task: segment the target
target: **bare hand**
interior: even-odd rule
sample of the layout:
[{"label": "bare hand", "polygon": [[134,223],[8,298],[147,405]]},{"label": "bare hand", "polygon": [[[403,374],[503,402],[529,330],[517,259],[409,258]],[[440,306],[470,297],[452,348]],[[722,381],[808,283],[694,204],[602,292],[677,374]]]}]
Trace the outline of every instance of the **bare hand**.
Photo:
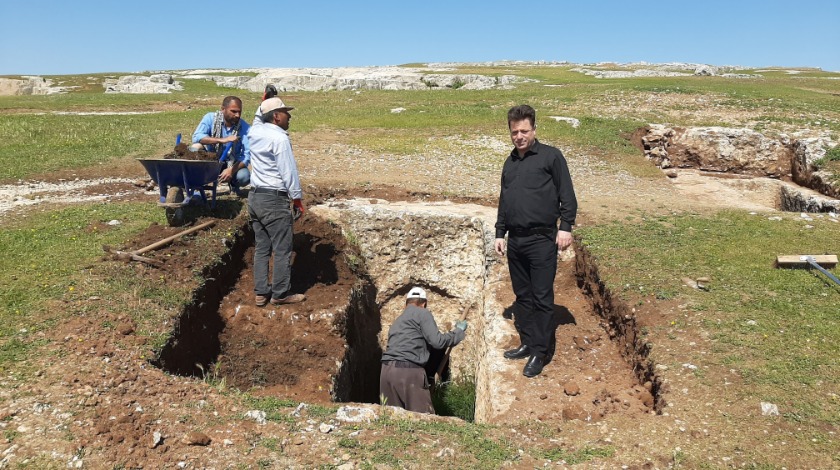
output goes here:
[{"label": "bare hand", "polygon": [[220,139],[220,143],[224,144],[237,141],[239,137],[238,135],[230,135],[228,136]]},{"label": "bare hand", "polygon": [[495,241],[494,246],[496,254],[500,256],[504,256],[506,251],[506,242],[504,238],[496,238]]},{"label": "bare hand", "polygon": [[560,251],[563,251],[571,245],[573,240],[571,232],[562,231],[558,231],[556,239],[556,243]]},{"label": "bare hand", "polygon": [[219,181],[224,183],[230,181],[232,177],[233,173],[233,168],[231,167],[226,169],[221,172],[219,177]]}]

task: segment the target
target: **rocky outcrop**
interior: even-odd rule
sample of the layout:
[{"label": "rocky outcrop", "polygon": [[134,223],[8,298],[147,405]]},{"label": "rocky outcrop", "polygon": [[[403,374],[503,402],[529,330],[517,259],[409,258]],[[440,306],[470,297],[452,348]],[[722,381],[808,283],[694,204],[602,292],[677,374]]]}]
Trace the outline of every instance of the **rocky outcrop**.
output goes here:
[{"label": "rocky outcrop", "polygon": [[474,74],[437,73],[433,70],[404,67],[346,67],[325,69],[315,68],[285,69],[263,69],[256,77],[240,76],[218,76],[210,74],[200,75],[190,74],[188,78],[203,78],[215,81],[220,86],[244,89],[254,92],[262,92],[267,84],[273,84],[282,92],[341,90],[396,90],[455,89],[474,90],[496,88],[507,88],[516,82],[523,82],[529,80],[511,75],[496,77]]},{"label": "rocky outcrop", "polygon": [[63,92],[66,89],[58,87],[52,87],[52,81],[38,76],[33,76],[29,77],[23,77],[19,79],[4,78],[0,78],[0,96],[27,95],[45,95]]},{"label": "rocky outcrop", "polygon": [[767,137],[750,129],[715,127],[677,128],[652,124],[642,138],[645,155],[662,168],[678,167],[683,168],[695,168],[707,171],[733,173],[780,178],[790,176],[792,151],[789,146],[779,140]]},{"label": "rocky outcrop", "polygon": [[165,94],[184,89],[179,82],[175,81],[171,74],[153,74],[149,76],[136,75],[122,76],[117,79],[107,79],[102,83],[106,93],[152,94]]},{"label": "rocky outcrop", "polygon": [[780,201],[781,210],[792,212],[823,213],[840,213],[840,200],[818,194],[810,190],[783,185],[781,188]]},{"label": "rocky outcrop", "polygon": [[829,137],[815,137],[795,140],[792,144],[793,151],[792,172],[793,181],[802,186],[814,189],[822,194],[835,198],[840,198],[840,187],[832,183],[828,173],[819,170],[813,163],[825,157],[827,150],[837,145]]}]

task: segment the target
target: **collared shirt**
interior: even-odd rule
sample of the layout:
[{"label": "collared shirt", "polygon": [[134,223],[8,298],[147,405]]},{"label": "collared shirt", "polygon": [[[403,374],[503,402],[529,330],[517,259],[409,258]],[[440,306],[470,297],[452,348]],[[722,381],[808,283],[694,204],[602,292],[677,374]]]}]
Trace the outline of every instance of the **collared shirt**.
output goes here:
[{"label": "collared shirt", "polygon": [[503,167],[496,225],[496,238],[503,238],[506,232],[512,229],[529,229],[541,227],[555,227],[559,218],[561,231],[571,231],[576,219],[577,203],[567,163],[561,151],[536,140],[522,158],[515,147],[506,160]]},{"label": "collared shirt", "polygon": [[263,123],[262,125],[252,126],[249,131],[251,171],[251,185],[256,188],[263,188],[274,189],[287,192],[291,199],[302,199],[302,193],[297,166],[293,153],[288,133],[274,123]]},{"label": "collared shirt", "polygon": [[[240,119],[241,126],[240,129],[240,138],[235,144],[235,149],[231,152],[235,157],[235,161],[240,161],[247,167],[250,162],[250,155],[248,133],[250,126],[244,121]],[[202,138],[211,137],[215,115],[215,112],[210,112],[203,117],[192,136],[192,143],[198,143]],[[222,124],[222,138],[230,136],[234,128]],[[205,150],[212,152],[217,152],[216,145],[205,145]]]},{"label": "collared shirt", "polygon": [[447,333],[440,333],[431,312],[424,308],[409,304],[404,311],[393,323],[389,329],[387,347],[382,356],[382,361],[407,361],[422,366],[427,363],[430,355],[428,348],[440,349],[456,345],[465,338],[464,331],[456,328],[452,331]]}]

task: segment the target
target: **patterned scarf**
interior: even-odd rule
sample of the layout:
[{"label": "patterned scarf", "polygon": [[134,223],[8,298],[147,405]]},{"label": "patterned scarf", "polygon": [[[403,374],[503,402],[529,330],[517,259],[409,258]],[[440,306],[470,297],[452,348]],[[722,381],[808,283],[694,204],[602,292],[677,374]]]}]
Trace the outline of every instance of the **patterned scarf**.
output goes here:
[{"label": "patterned scarf", "polygon": [[[221,138],[224,136],[222,134],[224,126],[224,115],[222,110],[215,111],[215,113],[211,137],[217,138]],[[233,129],[231,133],[233,135],[239,135],[241,128],[241,119]],[[223,150],[223,147],[217,149],[214,145],[214,150],[217,154]],[[235,145],[234,148],[231,152],[232,154],[235,149]]]}]

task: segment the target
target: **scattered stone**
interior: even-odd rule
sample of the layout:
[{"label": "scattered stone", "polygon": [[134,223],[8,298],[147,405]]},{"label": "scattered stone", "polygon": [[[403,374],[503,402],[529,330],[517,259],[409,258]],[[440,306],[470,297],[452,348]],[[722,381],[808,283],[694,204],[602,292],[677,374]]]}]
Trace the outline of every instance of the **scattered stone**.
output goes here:
[{"label": "scattered stone", "polygon": [[259,410],[251,410],[245,413],[246,418],[252,419],[258,424],[262,425],[266,424],[266,415],[265,411]]},{"label": "scattered stone", "polygon": [[548,397],[548,395],[546,394],[542,394],[539,396],[540,400],[546,400]]},{"label": "scattered stone", "polygon": [[638,393],[638,398],[646,408],[653,408],[654,404],[654,396],[647,390],[643,390]]},{"label": "scattered stone", "polygon": [[180,82],[175,81],[171,74],[153,74],[149,76],[134,75],[122,76],[117,79],[107,79],[102,83],[106,93],[152,94],[167,94],[176,91],[184,90]]},{"label": "scattered stone", "polygon": [[691,288],[695,289],[699,289],[699,287],[696,281],[692,279],[687,277],[684,277],[680,279],[683,283],[683,284]]},{"label": "scattered stone", "polygon": [[779,221],[783,220],[782,217],[778,216],[771,216],[773,217],[768,217],[768,220],[773,221]]},{"label": "scattered stone", "polygon": [[305,403],[301,402],[295,409],[291,414],[292,416],[296,417],[300,417],[303,410],[307,409],[309,405]]},{"label": "scattered stone", "polygon": [[224,439],[223,441],[223,445],[226,447],[232,446],[233,445],[233,441],[229,439]]},{"label": "scattered stone", "polygon": [[298,446],[304,444],[305,440],[304,440],[303,436],[299,435],[293,438],[292,443],[293,445]]},{"label": "scattered stone", "polygon": [[436,455],[437,458],[449,458],[454,457],[455,454],[454,449],[446,447],[446,448],[441,449]]},{"label": "scattered stone", "polygon": [[333,431],[335,427],[332,425],[325,423],[321,423],[319,426],[319,431],[324,434],[327,434]]},{"label": "scattered stone", "polygon": [[155,448],[163,441],[161,432],[155,431],[153,435],[152,441],[150,445],[150,448],[154,449]]},{"label": "scattered stone", "polygon": [[583,337],[574,336],[573,339],[574,344],[582,351],[586,351],[590,346],[588,341],[587,338]]},{"label": "scattered stone", "polygon": [[564,420],[585,420],[589,417],[585,410],[579,405],[573,404],[563,409],[562,414]]},{"label": "scattered stone", "polygon": [[354,423],[363,422],[371,422],[377,418],[376,412],[369,408],[354,406],[341,406],[336,413],[336,419],[343,422],[350,422]]},{"label": "scattered stone", "polygon": [[187,434],[182,437],[181,442],[183,444],[193,446],[208,446],[211,442],[211,438],[205,434],[201,432],[194,431]]},{"label": "scattered stone", "polygon": [[393,114],[397,114],[402,112],[406,110],[405,108],[399,107],[398,108],[394,108],[389,111]]},{"label": "scattered stone", "polygon": [[120,225],[122,223],[118,220],[114,219],[107,222],[107,225],[112,226]]},{"label": "scattered stone", "polygon": [[577,128],[580,126],[580,122],[578,119],[569,117],[555,116],[548,116],[548,118],[552,119],[558,122],[566,122],[570,124],[573,128]]},{"label": "scattered stone", "polygon": [[575,382],[569,382],[565,384],[564,389],[565,394],[569,396],[576,396],[580,394],[580,389],[579,385]]},{"label": "scattered stone", "polygon": [[665,172],[665,174],[666,176],[673,179],[678,177],[678,173],[677,170],[673,169],[670,169]]},{"label": "scattered stone", "polygon": [[767,402],[760,402],[761,410],[763,416],[779,416],[780,414],[777,405]]},{"label": "scattered stone", "polygon": [[126,322],[124,322],[117,325],[117,331],[120,335],[127,336],[131,334],[135,331],[134,325],[130,323]]}]

